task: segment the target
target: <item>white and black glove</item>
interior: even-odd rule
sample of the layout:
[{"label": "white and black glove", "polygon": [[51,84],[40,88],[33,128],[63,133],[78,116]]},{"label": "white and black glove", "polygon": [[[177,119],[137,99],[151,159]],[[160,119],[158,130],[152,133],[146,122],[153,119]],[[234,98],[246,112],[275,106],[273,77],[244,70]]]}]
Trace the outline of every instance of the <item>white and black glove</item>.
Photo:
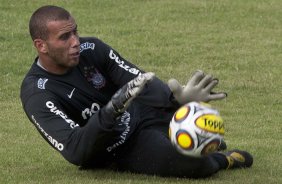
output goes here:
[{"label": "white and black glove", "polygon": [[105,108],[106,112],[114,116],[112,117],[116,117],[123,113],[128,107],[133,99],[142,91],[146,83],[152,80],[154,76],[154,73],[149,72],[147,73],[141,74],[126,84],[116,92],[108,103]]},{"label": "white and black glove", "polygon": [[168,81],[168,85],[173,94],[174,97],[177,102],[181,105],[183,105],[189,102],[195,101],[200,102],[208,102],[212,100],[217,100],[224,99],[227,95],[227,93],[222,92],[216,93],[211,91],[218,83],[218,79],[214,78],[210,75],[205,75],[204,72],[200,71],[196,71],[189,81],[188,82],[186,86],[183,86],[179,84],[179,82],[175,79],[171,79]]}]

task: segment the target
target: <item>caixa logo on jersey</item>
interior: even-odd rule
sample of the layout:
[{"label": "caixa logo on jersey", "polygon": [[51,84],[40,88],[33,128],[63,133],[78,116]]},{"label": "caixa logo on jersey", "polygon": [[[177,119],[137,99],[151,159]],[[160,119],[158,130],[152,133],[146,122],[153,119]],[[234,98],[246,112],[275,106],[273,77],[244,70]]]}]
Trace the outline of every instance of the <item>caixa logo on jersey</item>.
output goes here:
[{"label": "caixa logo on jersey", "polygon": [[66,116],[68,115],[66,115],[54,105],[54,103],[50,101],[47,101],[46,103],[46,107],[50,109],[50,113],[51,112],[59,116],[65,120],[70,126],[72,128],[76,128],[74,127],[80,126],[73,121]]},{"label": "caixa logo on jersey", "polygon": [[80,53],[84,51],[84,50],[88,50],[89,49],[94,50],[95,46],[95,44],[90,42],[86,42],[81,44],[80,45]]}]

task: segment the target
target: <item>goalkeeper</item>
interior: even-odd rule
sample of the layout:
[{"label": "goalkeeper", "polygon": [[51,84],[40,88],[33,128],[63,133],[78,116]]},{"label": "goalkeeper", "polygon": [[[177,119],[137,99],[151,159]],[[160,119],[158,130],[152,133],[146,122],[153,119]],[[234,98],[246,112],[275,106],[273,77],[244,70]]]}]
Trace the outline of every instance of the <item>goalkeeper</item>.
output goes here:
[{"label": "goalkeeper", "polygon": [[183,88],[175,79],[171,79],[167,84],[155,77],[153,73],[146,73],[123,58],[114,49],[95,37],[79,37],[75,20],[64,8],[53,6],[43,6],[36,10],[31,17],[29,24],[30,34],[38,54],[22,83],[21,90],[21,99],[24,110],[29,118],[43,138],[69,162],[84,168],[111,168],[120,171],[165,176],[201,178],[209,176],[222,169],[251,167],[253,161],[252,157],[247,151],[233,150],[225,153],[219,152],[198,158],[183,156],[174,149],[168,137],[168,128],[170,120],[177,109],[182,105],[191,101],[202,101],[219,100],[225,98],[227,94],[211,92],[218,83],[218,80],[200,71],[196,72]]}]

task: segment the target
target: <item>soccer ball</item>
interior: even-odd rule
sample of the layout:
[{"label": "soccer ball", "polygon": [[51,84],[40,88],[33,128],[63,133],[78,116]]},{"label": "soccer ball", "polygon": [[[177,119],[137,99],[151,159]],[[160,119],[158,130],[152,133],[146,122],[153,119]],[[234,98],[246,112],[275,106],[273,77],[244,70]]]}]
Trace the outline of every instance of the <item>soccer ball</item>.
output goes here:
[{"label": "soccer ball", "polygon": [[191,102],[184,105],[177,110],[174,115],[170,123],[169,130],[169,135],[170,139],[176,150],[185,155],[189,156],[198,157],[209,154],[218,150],[219,146],[222,142],[225,130],[224,129],[223,121],[218,111],[210,106],[209,104],[195,102]]}]

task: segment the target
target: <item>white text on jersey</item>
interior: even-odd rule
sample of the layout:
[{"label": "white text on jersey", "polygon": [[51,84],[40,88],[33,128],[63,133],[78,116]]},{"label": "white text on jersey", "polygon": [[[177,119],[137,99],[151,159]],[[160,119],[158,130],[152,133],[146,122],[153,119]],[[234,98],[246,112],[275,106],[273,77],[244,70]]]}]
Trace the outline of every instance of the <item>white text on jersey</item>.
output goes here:
[{"label": "white text on jersey", "polygon": [[36,120],[34,116],[32,114],[32,119],[34,123],[42,134],[46,137],[51,144],[60,151],[63,151],[64,147],[65,146],[61,143],[60,143],[55,139],[50,136],[40,125]]},{"label": "white text on jersey", "polygon": [[113,51],[114,50],[110,50],[110,51],[109,55],[110,59],[114,60],[118,65],[118,66],[131,73],[135,75],[137,75],[141,72],[138,69],[130,67],[131,66],[126,65],[124,61],[119,58]]},{"label": "white text on jersey", "polygon": [[95,46],[95,44],[94,43],[86,42],[81,44],[80,45],[80,53],[84,51],[85,50],[90,49],[94,50]]},{"label": "white text on jersey", "polygon": [[72,128],[76,128],[74,127],[80,126],[73,121],[66,116],[68,115],[66,115],[54,105],[54,103],[50,101],[47,101],[46,103],[46,107],[50,109],[50,113],[51,112],[59,116],[65,120],[70,126]]}]

